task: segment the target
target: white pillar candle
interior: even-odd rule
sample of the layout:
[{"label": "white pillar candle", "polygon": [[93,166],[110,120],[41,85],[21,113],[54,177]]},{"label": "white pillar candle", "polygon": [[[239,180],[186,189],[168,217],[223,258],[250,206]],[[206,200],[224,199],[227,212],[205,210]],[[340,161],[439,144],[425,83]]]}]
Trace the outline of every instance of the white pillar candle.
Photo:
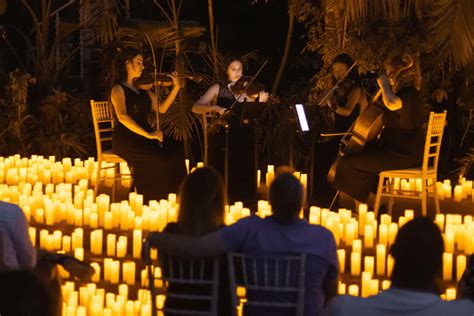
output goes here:
[{"label": "white pillar candle", "polygon": [[391,223],[389,227],[389,245],[392,245],[394,243],[396,236],[398,232],[398,227],[397,223]]},{"label": "white pillar candle", "polygon": [[357,239],[353,241],[352,250],[352,252],[355,252],[362,253],[362,241],[359,239]]},{"label": "white pillar candle", "polygon": [[351,255],[351,274],[352,276],[356,276],[360,275],[361,267],[361,253],[357,252],[352,252]]},{"label": "white pillar candle", "polygon": [[453,258],[453,254],[451,253],[444,252],[443,255],[443,280],[448,281],[450,281],[452,278],[452,272]]},{"label": "white pillar candle", "polygon": [[352,246],[355,234],[355,223],[348,223],[346,224],[345,239],[346,245],[351,246]]},{"label": "white pillar candle", "polygon": [[108,234],[107,237],[107,256],[111,257],[115,256],[116,240],[116,235],[114,234]]},{"label": "white pillar candle", "polygon": [[139,229],[135,229],[133,232],[133,257],[136,258],[140,258],[141,251],[142,247],[143,240],[142,235],[142,231]]},{"label": "white pillar candle", "polygon": [[364,235],[364,247],[369,248],[373,248],[374,242],[374,232],[373,227],[371,224],[367,224],[366,226],[365,224]]},{"label": "white pillar candle", "polygon": [[110,282],[113,284],[117,284],[119,283],[120,269],[120,262],[118,261],[112,260],[111,265],[111,277]]},{"label": "white pillar candle", "polygon": [[376,274],[380,276],[381,276],[385,275],[385,271],[386,253],[386,246],[383,244],[378,244],[376,247]]},{"label": "white pillar candle", "polygon": [[391,285],[391,281],[389,280],[383,280],[382,283],[382,290],[384,291],[389,289]]},{"label": "white pillar candle", "polygon": [[390,277],[393,269],[394,263],[394,258],[390,255],[388,255],[387,258],[387,276]]},{"label": "white pillar candle", "polygon": [[374,276],[374,257],[372,256],[364,256],[364,271],[366,272],[370,272],[372,276],[373,274]]},{"label": "white pillar candle", "polygon": [[454,188],[454,201],[457,202],[461,202],[461,201],[463,197],[463,187],[460,185],[456,185]]},{"label": "white pillar candle", "polygon": [[345,271],[345,249],[338,249],[337,251],[339,266],[339,271],[340,273],[344,273]]},{"label": "white pillar candle", "polygon": [[388,244],[388,226],[385,224],[381,224],[379,227],[379,244],[387,246]]},{"label": "white pillar candle", "polygon": [[377,295],[379,291],[379,280],[377,279],[371,279],[369,285],[369,295]]},{"label": "white pillar candle", "polygon": [[361,297],[365,298],[369,296],[370,294],[370,282],[372,278],[372,274],[370,272],[364,271],[361,276]]},{"label": "white pillar candle", "polygon": [[466,256],[464,255],[458,255],[456,258],[456,279],[458,282],[461,278],[466,268]]},{"label": "white pillar candle", "polygon": [[358,296],[359,294],[359,286],[355,284],[353,284],[348,287],[348,294],[352,296]]}]

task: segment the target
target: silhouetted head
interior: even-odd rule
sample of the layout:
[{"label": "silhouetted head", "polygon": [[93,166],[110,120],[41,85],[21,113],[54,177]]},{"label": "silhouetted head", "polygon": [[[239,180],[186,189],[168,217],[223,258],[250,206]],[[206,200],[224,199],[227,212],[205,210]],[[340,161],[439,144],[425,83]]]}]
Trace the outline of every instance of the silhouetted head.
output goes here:
[{"label": "silhouetted head", "polygon": [[298,217],[300,211],[303,205],[305,197],[303,185],[301,183],[294,175],[289,172],[283,172],[276,177],[270,186],[269,193],[269,201],[272,207],[273,213],[275,217],[284,221],[289,221]]},{"label": "silhouetted head", "polygon": [[188,235],[199,236],[216,230],[224,225],[225,213],[225,205],[226,201],[222,179],[215,169],[208,167],[205,167],[196,169],[185,178],[180,188],[179,201],[180,206],[178,217],[178,225],[181,232]]},{"label": "silhouetted head", "polygon": [[402,226],[396,237],[395,241],[390,250],[395,262],[391,278],[393,286],[398,287],[411,289],[428,291],[435,290],[435,280],[440,273],[442,268],[442,257],[444,250],[443,239],[439,228],[429,217],[418,217]]}]

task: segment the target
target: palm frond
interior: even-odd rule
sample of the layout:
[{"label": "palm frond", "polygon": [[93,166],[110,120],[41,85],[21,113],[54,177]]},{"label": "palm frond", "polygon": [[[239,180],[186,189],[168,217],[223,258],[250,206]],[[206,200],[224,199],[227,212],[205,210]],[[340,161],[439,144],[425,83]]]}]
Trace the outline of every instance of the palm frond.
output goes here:
[{"label": "palm frond", "polygon": [[471,0],[436,0],[433,4],[428,24],[428,27],[434,39],[432,42],[432,50],[440,55],[441,59],[448,62],[448,64],[456,69],[459,69],[469,64],[473,58],[474,46],[474,2]]}]

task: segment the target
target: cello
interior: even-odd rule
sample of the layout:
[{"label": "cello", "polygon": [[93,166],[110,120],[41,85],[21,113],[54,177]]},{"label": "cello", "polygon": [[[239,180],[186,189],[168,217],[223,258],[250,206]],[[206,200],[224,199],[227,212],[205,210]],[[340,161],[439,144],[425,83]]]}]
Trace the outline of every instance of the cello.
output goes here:
[{"label": "cello", "polygon": [[[372,99],[370,103],[365,110],[354,122],[345,135],[341,140],[339,150],[338,156],[332,165],[327,175],[327,180],[329,183],[333,183],[336,175],[337,166],[340,160],[344,155],[362,152],[367,144],[376,140],[382,129],[383,123],[383,116],[385,109],[375,103],[382,94],[382,88],[379,89]],[[402,59],[405,64],[397,70],[397,72],[393,77],[397,79],[404,70],[411,68],[414,64],[413,58],[408,54],[404,54]]]}]

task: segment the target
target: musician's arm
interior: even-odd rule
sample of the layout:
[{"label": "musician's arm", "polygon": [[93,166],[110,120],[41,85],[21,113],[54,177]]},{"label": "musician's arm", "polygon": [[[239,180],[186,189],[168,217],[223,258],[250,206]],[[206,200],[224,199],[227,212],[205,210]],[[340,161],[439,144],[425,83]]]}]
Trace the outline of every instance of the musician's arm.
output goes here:
[{"label": "musician's arm", "polygon": [[199,100],[195,102],[191,110],[195,113],[202,114],[214,111],[219,113],[223,110],[226,110],[225,109],[217,105],[211,105],[211,101],[218,95],[219,91],[219,86],[218,84],[214,84],[207,90],[203,96],[201,96]]},{"label": "musician's arm", "polygon": [[[363,92],[361,88],[360,87],[356,87],[352,89],[351,90],[348,96],[348,100],[345,106],[343,107],[337,107],[335,112],[340,115],[345,117],[350,116],[356,105],[361,103],[360,100],[363,96]],[[360,113],[362,113],[362,109],[360,109]]]},{"label": "musician's arm", "polygon": [[383,75],[377,79],[377,81],[379,85],[382,90],[382,100],[385,106],[391,111],[395,111],[401,109],[403,104],[402,105],[402,100],[396,95],[392,92],[390,84],[386,76]]},{"label": "musician's arm", "polygon": [[169,108],[173,103],[181,87],[178,80],[173,78],[173,82],[174,84],[173,88],[166,98],[162,103],[160,103],[155,94],[155,93],[149,90],[149,94],[150,98],[152,101],[152,108],[155,112],[159,109],[159,113],[166,113]]},{"label": "musician's arm", "polygon": [[133,132],[147,138],[154,138],[128,115],[126,109],[126,103],[125,96],[123,88],[119,85],[115,85],[112,89],[111,94],[111,101],[115,111],[118,121],[123,125]]}]

